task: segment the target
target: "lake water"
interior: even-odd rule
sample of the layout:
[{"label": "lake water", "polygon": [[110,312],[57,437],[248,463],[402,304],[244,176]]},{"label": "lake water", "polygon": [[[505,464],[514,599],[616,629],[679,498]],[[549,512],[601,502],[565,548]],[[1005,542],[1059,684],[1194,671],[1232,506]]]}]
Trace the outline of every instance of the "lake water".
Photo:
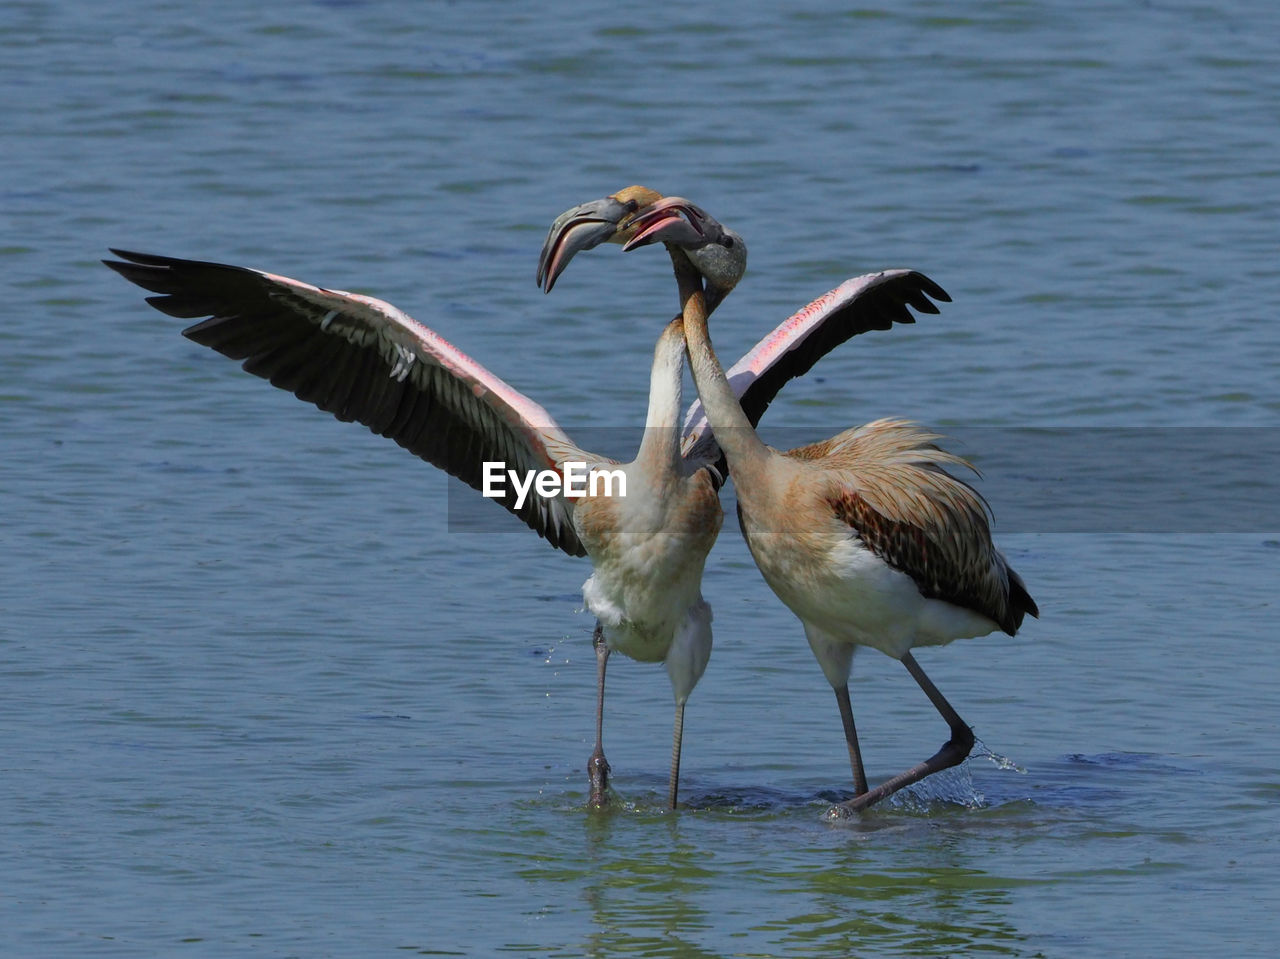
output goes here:
[{"label": "lake water", "polygon": [[[667,5],[659,14],[590,3],[314,3],[32,2],[0,10],[0,274],[6,289],[0,343],[0,954],[7,956],[491,956],[1259,955],[1280,937],[1280,671],[1273,648],[1280,549],[1272,470],[1240,476],[1218,465],[1274,455],[1279,417],[1280,9],[1271,4],[907,4],[846,10],[833,3]],[[676,305],[665,257],[607,249],[582,257],[546,298],[532,282],[545,227],[560,210],[635,182],[691,197],[748,238],[751,268],[714,323],[718,349],[731,360],[789,312],[853,274],[895,265],[925,270],[954,296],[939,318],[851,342],[786,391],[766,416],[765,437],[780,445],[893,413],[953,432],[989,475],[998,539],[1043,610],[1017,637],[993,636],[920,653],[921,663],[1002,764],[982,758],[846,825],[821,814],[851,786],[836,707],[795,620],[763,585],[730,518],[703,587],[715,610],[715,656],[688,707],[682,810],[663,810],[671,703],[663,670],[614,658],[605,735],[619,803],[603,814],[585,810],[595,665],[578,587],[589,572],[495,510],[500,533],[451,530],[449,486],[440,473],[358,426],[338,423],[190,342],[99,261],[109,245],[251,265],[392,300],[538,400],[572,433],[593,424],[640,432],[653,339]],[[851,684],[870,778],[882,779],[935,750],[946,730],[902,668],[875,652],[862,653]],[[1116,435],[1212,435],[1224,460],[1170,446],[1136,477],[1172,502],[1157,518],[1132,521],[1106,480],[1130,465]],[[1018,460],[1017,430],[1065,429],[1082,472]],[[1012,503],[1024,471],[1040,465],[1036,509]]]}]

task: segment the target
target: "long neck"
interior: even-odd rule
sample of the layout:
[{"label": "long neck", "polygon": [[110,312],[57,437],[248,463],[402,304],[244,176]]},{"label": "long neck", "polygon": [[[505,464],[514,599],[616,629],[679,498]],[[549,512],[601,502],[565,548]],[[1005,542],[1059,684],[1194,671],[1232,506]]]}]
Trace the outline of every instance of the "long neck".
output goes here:
[{"label": "long neck", "polygon": [[700,276],[683,252],[672,249],[670,253],[679,286],[685,337],[693,378],[717,442],[726,455],[730,468],[737,480],[763,466],[769,455],[769,450],[759,438],[733,392],[712,345],[708,329],[708,314]]},{"label": "long neck", "polygon": [[659,470],[675,472],[679,461],[679,420],[682,410],[682,383],[685,347],[683,317],[677,316],[664,329],[656,345],[651,373],[648,408],[644,434],[636,460],[645,465],[653,475]]}]

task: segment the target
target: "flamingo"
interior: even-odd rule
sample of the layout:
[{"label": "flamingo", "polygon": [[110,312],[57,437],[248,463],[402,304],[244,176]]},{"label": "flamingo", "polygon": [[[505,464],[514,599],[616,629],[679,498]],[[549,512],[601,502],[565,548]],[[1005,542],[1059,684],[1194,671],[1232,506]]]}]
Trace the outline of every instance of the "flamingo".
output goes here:
[{"label": "flamingo", "polygon": [[[667,324],[655,346],[645,431],[635,460],[624,464],[582,449],[563,432],[547,411],[431,330],[387,302],[249,268],[114,249],[106,265],[153,294],[147,303],[172,317],[203,320],[183,330],[185,336],[243,363],[243,368],[344,421],[357,421],[477,489],[484,488],[483,463],[501,461],[518,472],[546,468],[562,473],[569,462],[623,470],[628,496],[531,495],[522,500],[508,487],[497,501],[563,553],[590,558],[593,570],[583,587],[584,605],[596,618],[593,636],[597,665],[596,743],[588,764],[591,806],[606,804],[609,768],[602,745],[605,664],[612,649],[638,660],[665,663],[676,703],[667,805],[677,806],[684,706],[709,662],[712,613],[700,589],[703,566],[721,525],[719,451],[705,426],[680,433],[679,422],[685,342],[682,315]],[[905,303],[929,313],[938,311],[919,291],[924,280],[915,274],[899,276],[870,290],[846,283],[781,324],[746,356],[736,385],[757,420],[786,380],[805,373],[827,351],[863,331],[914,321]],[[626,243],[634,215],[662,198],[650,189],[634,186],[562,213],[548,233],[536,278],[547,291],[576,253],[604,242]]]},{"label": "flamingo", "polygon": [[[971,486],[946,472],[945,466],[973,468],[967,461],[934,445],[940,437],[902,419],[882,419],[783,453],[764,445],[714,350],[708,330],[708,314],[736,284],[745,268],[740,237],[686,199],[671,196],[650,205],[633,220],[624,251],[660,241],[667,245],[678,278],[689,361],[700,401],[690,413],[695,422],[709,421],[735,484],[741,529],[749,549],[768,586],[801,621],[812,651],[836,695],[853,773],[855,796],[831,809],[832,817],[850,816],[937,771],[960,764],[972,750],[974,734],[920,667],[910,650],[1001,630],[1014,636],[1027,614],[1038,617],[1039,611],[1022,580],[992,543],[986,502]],[[872,789],[868,788],[847,687],[854,653],[859,646],[871,646],[901,661],[949,726],[951,737],[934,755]]]}]

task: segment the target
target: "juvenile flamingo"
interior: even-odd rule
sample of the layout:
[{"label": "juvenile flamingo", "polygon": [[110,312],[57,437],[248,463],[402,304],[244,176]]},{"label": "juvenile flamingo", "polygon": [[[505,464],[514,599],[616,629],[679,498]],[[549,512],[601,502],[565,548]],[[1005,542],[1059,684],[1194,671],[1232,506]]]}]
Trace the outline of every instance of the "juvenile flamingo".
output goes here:
[{"label": "juvenile flamingo", "polygon": [[[837,697],[853,773],[855,796],[833,808],[834,815],[852,815],[934,772],[961,763],[973,748],[973,732],[920,668],[910,650],[1001,630],[1013,636],[1027,614],[1039,613],[1024,584],[992,543],[985,501],[970,486],[946,473],[944,466],[970,466],[965,460],[932,444],[938,437],[904,420],[883,419],[784,453],[763,444],[713,349],[708,330],[707,315],[737,283],[745,267],[738,236],[686,199],[671,197],[652,204],[635,218],[626,250],[660,241],[668,246],[679,284],[688,356],[701,403],[734,480],[741,528],[751,553],[770,588],[802,621],[808,642]],[[848,679],[855,649],[871,646],[902,662],[950,727],[951,737],[934,755],[873,789],[868,788],[848,694]]]}]

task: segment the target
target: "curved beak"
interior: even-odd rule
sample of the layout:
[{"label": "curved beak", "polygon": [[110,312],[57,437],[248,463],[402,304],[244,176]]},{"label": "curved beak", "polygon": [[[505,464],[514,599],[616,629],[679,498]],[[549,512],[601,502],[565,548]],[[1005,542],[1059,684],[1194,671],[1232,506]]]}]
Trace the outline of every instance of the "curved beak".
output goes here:
[{"label": "curved beak", "polygon": [[651,205],[632,219],[630,223],[632,235],[624,244],[624,252],[658,242],[670,243],[685,249],[697,249],[715,240],[709,227],[716,222],[693,203],[681,197],[667,197]]},{"label": "curved beak", "polygon": [[578,252],[591,249],[605,242],[625,243],[631,237],[635,214],[650,205],[662,195],[643,187],[632,186],[610,196],[572,207],[558,216],[550,228],[541,251],[536,278],[537,284],[549,293],[560,275]]},{"label": "curved beak", "polygon": [[681,197],[667,197],[652,204],[631,218],[629,225],[631,236],[624,244],[624,251],[659,242],[682,251],[706,281],[705,300],[708,315],[720,304],[741,278],[746,266],[746,248],[740,236],[725,227],[700,207]]}]

